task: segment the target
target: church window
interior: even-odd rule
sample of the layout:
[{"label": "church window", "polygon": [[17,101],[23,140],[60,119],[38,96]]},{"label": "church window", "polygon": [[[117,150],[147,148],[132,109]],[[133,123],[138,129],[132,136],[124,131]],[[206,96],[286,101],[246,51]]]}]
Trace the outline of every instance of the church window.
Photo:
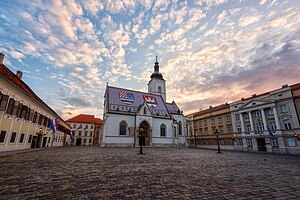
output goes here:
[{"label": "church window", "polygon": [[179,135],[182,135],[182,123],[183,122],[179,121]]},{"label": "church window", "polygon": [[158,86],[158,92],[161,93],[161,86]]},{"label": "church window", "polygon": [[120,135],[126,135],[127,125],[126,121],[121,121],[119,126],[120,128]]},{"label": "church window", "polygon": [[146,107],[143,108],[143,113],[146,115],[147,114],[146,109]]},{"label": "church window", "polygon": [[166,136],[166,125],[164,124],[163,123],[160,127],[160,135],[162,136]]}]

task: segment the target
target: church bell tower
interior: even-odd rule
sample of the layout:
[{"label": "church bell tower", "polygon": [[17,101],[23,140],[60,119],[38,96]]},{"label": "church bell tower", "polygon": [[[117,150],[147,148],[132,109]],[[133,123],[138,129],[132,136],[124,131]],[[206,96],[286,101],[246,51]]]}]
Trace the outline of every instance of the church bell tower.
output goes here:
[{"label": "church bell tower", "polygon": [[154,71],[150,77],[151,79],[148,84],[148,93],[154,94],[161,95],[165,102],[166,102],[166,82],[163,78],[163,76],[160,72],[159,74],[159,64],[157,60],[157,55],[156,57],[156,61],[154,67]]}]

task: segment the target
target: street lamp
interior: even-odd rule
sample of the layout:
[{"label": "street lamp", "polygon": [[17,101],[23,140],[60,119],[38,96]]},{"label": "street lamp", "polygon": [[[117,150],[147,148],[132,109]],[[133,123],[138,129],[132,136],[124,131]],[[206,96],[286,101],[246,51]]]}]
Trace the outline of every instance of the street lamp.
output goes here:
[{"label": "street lamp", "polygon": [[139,136],[139,142],[140,150],[139,154],[143,154],[143,150],[142,146],[143,146],[145,141],[144,130],[143,128],[139,128],[138,130],[139,134],[138,138]]},{"label": "street lamp", "polygon": [[300,138],[299,138],[297,133],[295,133],[294,136],[299,142],[300,140]]},{"label": "street lamp", "polygon": [[215,134],[217,134],[217,138],[218,152],[216,153],[221,153],[220,149],[219,140],[219,133],[218,129],[215,129]]}]

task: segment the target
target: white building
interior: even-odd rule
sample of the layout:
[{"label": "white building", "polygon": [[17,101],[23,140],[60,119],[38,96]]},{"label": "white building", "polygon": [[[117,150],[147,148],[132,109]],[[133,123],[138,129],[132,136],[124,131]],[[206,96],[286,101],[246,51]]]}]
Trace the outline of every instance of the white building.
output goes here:
[{"label": "white building", "polygon": [[174,101],[171,103],[166,103],[166,83],[161,73],[159,73],[159,64],[156,59],[154,71],[148,84],[148,93],[119,88],[108,86],[106,88],[104,104],[104,113],[102,130],[101,141],[101,146],[138,146],[141,144],[148,146],[173,146],[186,145],[186,140],[185,119],[181,111]]},{"label": "white building", "polygon": [[259,95],[253,95],[248,99],[243,98],[239,101],[230,104],[230,108],[232,117],[234,131],[236,135],[235,149],[246,151],[264,151],[278,153],[300,154],[299,144],[299,138],[294,136],[298,134],[300,128],[291,88],[285,84],[282,88]]}]

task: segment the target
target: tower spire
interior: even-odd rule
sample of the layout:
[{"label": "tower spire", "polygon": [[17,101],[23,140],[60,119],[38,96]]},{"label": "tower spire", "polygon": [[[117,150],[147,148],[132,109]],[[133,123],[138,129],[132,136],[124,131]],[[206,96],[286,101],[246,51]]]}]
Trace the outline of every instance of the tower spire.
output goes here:
[{"label": "tower spire", "polygon": [[155,64],[154,68],[154,72],[160,73],[159,72],[159,65],[157,57],[157,53],[156,56],[156,62],[153,64]]}]

